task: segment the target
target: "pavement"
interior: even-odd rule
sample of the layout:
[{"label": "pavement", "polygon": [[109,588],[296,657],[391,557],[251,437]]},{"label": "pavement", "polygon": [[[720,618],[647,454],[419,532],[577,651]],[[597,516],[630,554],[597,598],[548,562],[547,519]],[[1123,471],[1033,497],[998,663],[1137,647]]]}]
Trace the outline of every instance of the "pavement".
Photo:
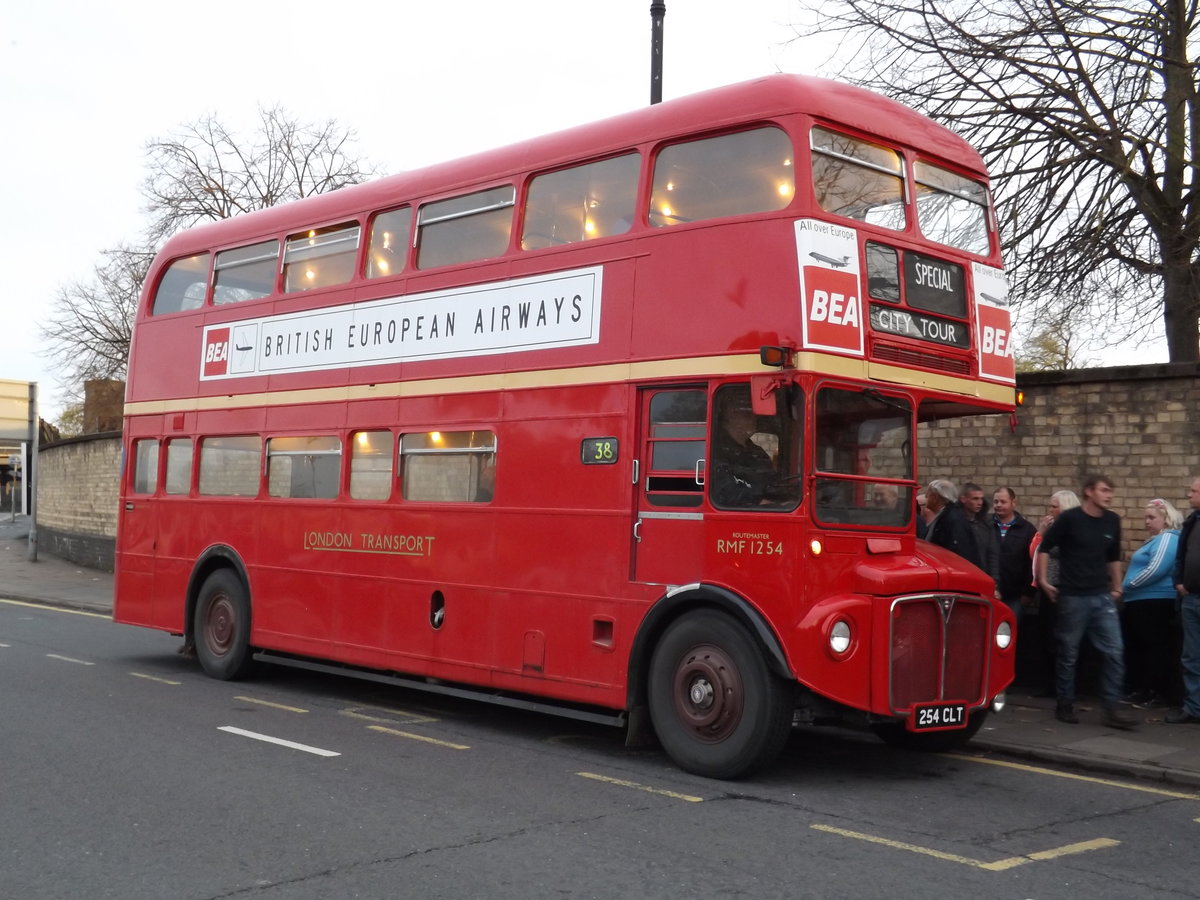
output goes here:
[{"label": "pavement", "polygon": [[[1126,707],[1139,721],[1135,731],[1118,731],[1101,725],[1103,709],[1095,698],[1082,697],[1075,706],[1081,722],[1071,726],[1054,720],[1054,699],[1033,697],[1016,687],[1008,692],[1008,706],[999,714],[990,716],[984,727],[967,747],[966,752],[988,751],[1023,760],[1087,771],[1095,774],[1143,779],[1200,789],[1200,724],[1169,725],[1164,720],[1167,710],[1142,710]],[[0,512],[0,598],[101,613],[111,616],[114,584],[113,574],[79,566],[39,550],[36,561],[29,558],[29,518]]]}]

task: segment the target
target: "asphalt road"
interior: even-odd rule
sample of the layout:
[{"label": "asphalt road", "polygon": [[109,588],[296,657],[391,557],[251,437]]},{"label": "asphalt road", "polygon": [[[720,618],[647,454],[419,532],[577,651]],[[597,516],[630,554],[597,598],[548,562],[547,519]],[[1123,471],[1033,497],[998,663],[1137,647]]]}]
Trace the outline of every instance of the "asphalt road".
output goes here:
[{"label": "asphalt road", "polygon": [[926,756],[893,750],[867,736],[809,730],[796,733],[778,764],[754,780],[718,783],[678,771],[657,749],[627,749],[618,730],[287,669],[269,668],[251,682],[225,683],[204,678],[195,663],[175,655],[177,638],[117,625],[93,615],[0,601],[0,896],[16,898],[435,898],[852,897],[1113,898],[1194,897],[1200,889],[1200,796],[1145,783],[1098,778],[972,755]]}]

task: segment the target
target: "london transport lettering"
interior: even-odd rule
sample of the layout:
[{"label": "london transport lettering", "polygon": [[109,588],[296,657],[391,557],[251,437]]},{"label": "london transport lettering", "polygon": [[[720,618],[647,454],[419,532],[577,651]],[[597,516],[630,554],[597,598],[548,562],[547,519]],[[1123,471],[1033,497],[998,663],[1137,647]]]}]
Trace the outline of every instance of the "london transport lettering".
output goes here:
[{"label": "london transport lettering", "polygon": [[592,268],[402,297],[397,297],[209,326],[203,332],[201,380],[357,366],[464,355],[503,353],[598,343],[603,267]]},{"label": "london transport lettering", "polygon": [[425,535],[387,534],[363,532],[319,531],[303,532],[303,550],[362,553],[428,557],[432,555],[433,543],[436,536]]}]

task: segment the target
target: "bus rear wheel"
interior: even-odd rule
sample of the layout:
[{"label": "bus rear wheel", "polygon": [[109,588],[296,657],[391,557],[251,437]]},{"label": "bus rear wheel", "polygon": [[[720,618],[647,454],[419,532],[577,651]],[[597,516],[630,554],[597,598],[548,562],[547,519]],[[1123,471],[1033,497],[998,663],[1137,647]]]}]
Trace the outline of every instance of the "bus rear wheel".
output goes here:
[{"label": "bus rear wheel", "polygon": [[252,656],[249,644],[250,608],[248,593],[240,578],[227,568],[210,574],[202,585],[195,609],[193,621],[193,632],[196,654],[205,673],[211,677],[223,680],[235,680],[249,673],[252,663]]},{"label": "bus rear wheel", "polygon": [[649,675],[649,702],[651,721],[662,747],[680,767],[695,774],[715,778],[743,777],[777,757],[789,735],[793,712],[789,685],[770,671],[763,652],[749,632],[731,617],[709,609],[687,614],[670,625],[653,653]]}]

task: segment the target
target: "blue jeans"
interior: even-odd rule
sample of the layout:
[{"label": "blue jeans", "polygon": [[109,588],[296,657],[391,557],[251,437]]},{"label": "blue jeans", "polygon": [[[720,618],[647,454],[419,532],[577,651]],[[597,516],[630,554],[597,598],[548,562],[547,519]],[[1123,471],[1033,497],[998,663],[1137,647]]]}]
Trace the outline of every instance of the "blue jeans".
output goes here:
[{"label": "blue jeans", "polygon": [[[1105,710],[1118,708],[1124,685],[1124,647],[1117,608],[1109,593],[1083,595],[1060,594],[1057,603],[1057,621],[1055,633],[1057,648],[1056,673],[1056,692],[1058,705],[1069,706],[1075,702],[1076,669],[1080,645],[1086,635],[1101,656],[1101,699]],[[1200,632],[1197,636],[1197,650],[1200,650]]]},{"label": "blue jeans", "polygon": [[1200,717],[1200,596],[1189,594],[1182,599],[1181,612],[1183,635],[1182,665],[1184,689],[1183,709],[1191,715]]}]

